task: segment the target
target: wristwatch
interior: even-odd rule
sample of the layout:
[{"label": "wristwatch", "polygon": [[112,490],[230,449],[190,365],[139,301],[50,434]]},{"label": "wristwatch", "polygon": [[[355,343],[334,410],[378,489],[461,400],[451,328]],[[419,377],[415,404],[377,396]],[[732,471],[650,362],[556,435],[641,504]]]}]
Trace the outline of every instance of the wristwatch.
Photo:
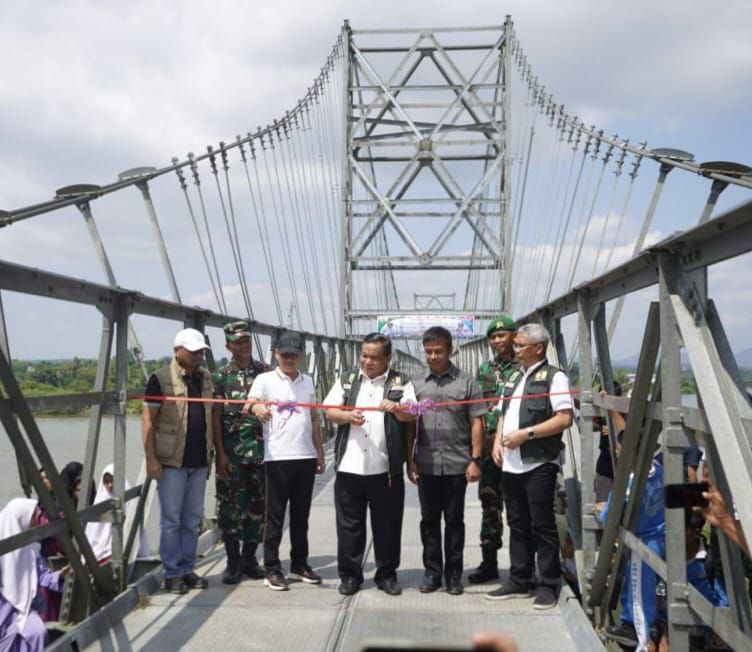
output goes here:
[{"label": "wristwatch", "polygon": [[471,458],[471,462],[474,462],[476,465],[480,466],[481,462],[481,456],[472,456]]},{"label": "wristwatch", "polygon": [[527,434],[528,440],[533,440],[535,437],[535,431],[532,429],[528,429]]}]

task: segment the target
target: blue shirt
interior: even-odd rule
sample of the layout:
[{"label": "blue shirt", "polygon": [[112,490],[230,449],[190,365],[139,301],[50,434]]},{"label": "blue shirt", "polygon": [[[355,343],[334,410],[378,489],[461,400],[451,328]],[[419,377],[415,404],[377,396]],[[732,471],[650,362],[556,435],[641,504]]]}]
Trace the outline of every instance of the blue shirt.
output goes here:
[{"label": "blue shirt", "polygon": [[[664,474],[662,465],[654,459],[645,485],[634,533],[641,539],[656,536],[663,536],[665,532]],[[601,521],[605,523],[611,504],[612,495],[610,493],[604,509],[601,515]],[[629,480],[626,495],[627,499],[630,494],[635,474],[631,474]]]}]

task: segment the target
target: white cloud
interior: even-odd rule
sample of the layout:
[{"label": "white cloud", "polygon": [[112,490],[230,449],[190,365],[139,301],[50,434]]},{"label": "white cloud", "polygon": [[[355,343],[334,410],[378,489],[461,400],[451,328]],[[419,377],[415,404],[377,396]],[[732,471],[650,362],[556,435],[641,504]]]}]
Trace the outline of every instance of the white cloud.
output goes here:
[{"label": "white cloud", "polygon": [[[321,68],[345,18],[356,28],[396,26],[500,24],[508,11],[533,69],[556,99],[585,121],[638,140],[647,137],[652,146],[669,145],[693,150],[699,158],[748,158],[751,144],[747,113],[752,85],[752,42],[748,37],[752,6],[742,0],[722,3],[641,0],[621,5],[593,0],[551,3],[541,0],[448,2],[348,2],[337,0],[306,5],[288,0],[255,3],[138,1],[124,6],[80,2],[30,4],[11,0],[0,5],[0,32],[5,54],[0,64],[0,140],[4,146],[0,170],[0,208],[8,209],[49,199],[57,187],[78,182],[108,183],[123,169],[139,165],[166,165],[172,156],[204,152],[207,143],[230,140],[282,115],[303,94]],[[72,208],[0,230],[0,258],[102,281],[103,277],[78,211]],[[120,284],[167,297],[168,290],[137,191],[126,197],[100,200],[92,206]],[[186,302],[214,306],[214,299],[182,197],[173,177],[153,184],[154,201]],[[277,320],[248,197],[238,190],[234,198],[243,219],[239,228],[258,319]],[[339,297],[328,231],[305,240],[305,255],[325,272],[323,296],[311,300],[298,288],[301,316],[308,321],[306,302],[316,301],[313,310],[330,314]],[[689,226],[699,213],[708,185],[693,178],[692,200],[667,194],[655,216],[653,238]],[[235,313],[244,307],[215,198],[209,208],[222,279]],[[403,305],[412,305],[413,292],[464,291],[464,276],[430,272],[398,283]],[[643,166],[644,190],[634,193],[626,232],[612,258],[614,263],[627,257],[646,204],[656,172]],[[285,321],[292,297],[280,257],[280,232],[288,227],[271,201],[266,199]],[[556,249],[547,243],[535,249],[522,237],[515,278],[532,278],[529,265],[550,261]],[[546,209],[545,186],[530,184],[528,205]],[[598,251],[590,239],[582,249],[580,269],[589,271]],[[550,223],[562,213],[559,206],[548,205],[543,241],[554,241]],[[571,228],[562,258],[568,263],[578,250]],[[596,206],[590,233],[597,233],[606,207]],[[211,198],[211,178],[204,172],[204,189]],[[372,283],[363,292],[376,293]]]}]

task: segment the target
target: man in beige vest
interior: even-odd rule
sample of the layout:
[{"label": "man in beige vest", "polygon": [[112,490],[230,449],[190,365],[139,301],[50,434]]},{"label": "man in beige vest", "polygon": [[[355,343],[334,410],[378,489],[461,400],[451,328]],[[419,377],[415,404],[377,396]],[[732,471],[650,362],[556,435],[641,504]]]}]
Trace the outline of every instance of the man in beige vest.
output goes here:
[{"label": "man in beige vest", "polygon": [[208,585],[208,581],[194,572],[199,526],[204,505],[204,497],[209,465],[213,450],[212,405],[198,401],[168,400],[172,398],[212,398],[212,385],[210,372],[202,366],[206,344],[203,334],[195,329],[184,329],[177,333],[174,342],[174,357],[170,365],[159,369],[149,378],[146,389],[142,418],[142,431],[148,477],[156,481],[160,506],[160,556],[164,567],[165,591],[182,595],[192,588],[203,589]]}]

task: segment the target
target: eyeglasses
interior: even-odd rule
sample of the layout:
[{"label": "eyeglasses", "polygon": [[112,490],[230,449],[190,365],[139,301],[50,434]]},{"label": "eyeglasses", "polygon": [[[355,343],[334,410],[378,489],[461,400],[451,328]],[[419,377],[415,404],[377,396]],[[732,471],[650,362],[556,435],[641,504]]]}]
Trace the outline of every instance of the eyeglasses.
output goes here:
[{"label": "eyeglasses", "polygon": [[513,343],[511,347],[515,350],[520,350],[527,347],[531,346],[535,346],[539,344],[540,343],[529,343],[523,344]]}]

